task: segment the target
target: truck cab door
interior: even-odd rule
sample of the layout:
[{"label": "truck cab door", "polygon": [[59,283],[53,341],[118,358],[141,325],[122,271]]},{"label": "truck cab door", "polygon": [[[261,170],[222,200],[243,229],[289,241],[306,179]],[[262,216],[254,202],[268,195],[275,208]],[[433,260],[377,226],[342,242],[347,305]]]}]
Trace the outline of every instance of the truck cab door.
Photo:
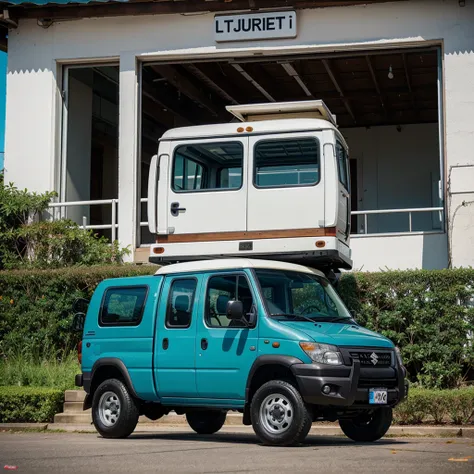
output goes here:
[{"label": "truck cab door", "polygon": [[[252,288],[248,275],[244,272],[208,274],[206,278],[204,301],[202,301],[202,315],[199,320],[196,349],[196,375],[198,395],[200,398],[233,400],[243,403],[248,375],[257,356],[258,336],[257,306],[255,292]],[[255,317],[253,324],[249,325],[242,321],[229,320],[226,315],[227,301],[236,300],[242,301],[245,313],[253,313]]]},{"label": "truck cab door", "polygon": [[195,398],[197,394],[195,372],[195,346],[197,326],[197,316],[198,306],[195,302],[195,296],[198,292],[199,282],[196,277],[182,276],[167,276],[165,280],[158,307],[154,360],[154,369],[158,395],[164,402],[168,398]]}]

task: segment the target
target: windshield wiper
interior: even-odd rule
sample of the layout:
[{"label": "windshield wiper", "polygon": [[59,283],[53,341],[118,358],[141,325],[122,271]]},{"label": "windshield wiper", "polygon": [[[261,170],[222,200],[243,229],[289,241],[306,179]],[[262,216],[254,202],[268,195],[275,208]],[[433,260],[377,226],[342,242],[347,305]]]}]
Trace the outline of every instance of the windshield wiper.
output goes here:
[{"label": "windshield wiper", "polygon": [[353,322],[353,319],[349,317],[335,317],[335,318],[328,320],[328,322],[332,322],[337,323],[335,322],[340,322],[344,321]]},{"label": "windshield wiper", "polygon": [[272,317],[279,316],[286,317],[294,319],[300,318],[308,321],[312,323],[315,323],[315,320],[304,315],[293,314],[289,313],[277,313],[271,315]]}]

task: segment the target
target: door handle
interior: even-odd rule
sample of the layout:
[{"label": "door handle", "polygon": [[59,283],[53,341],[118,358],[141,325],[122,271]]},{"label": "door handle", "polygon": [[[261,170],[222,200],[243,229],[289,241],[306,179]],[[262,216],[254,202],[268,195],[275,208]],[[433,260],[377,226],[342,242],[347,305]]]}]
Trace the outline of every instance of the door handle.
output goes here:
[{"label": "door handle", "polygon": [[162,342],[162,346],[164,350],[167,350],[169,346],[169,342],[168,338],[164,338]]},{"label": "door handle", "polygon": [[178,216],[180,211],[186,211],[186,208],[180,208],[178,202],[173,202],[171,205],[170,210],[172,215],[176,217],[177,216]]},{"label": "door handle", "polygon": [[203,338],[202,340],[201,338],[201,348],[202,350],[206,350],[208,347],[208,343],[207,339]]}]

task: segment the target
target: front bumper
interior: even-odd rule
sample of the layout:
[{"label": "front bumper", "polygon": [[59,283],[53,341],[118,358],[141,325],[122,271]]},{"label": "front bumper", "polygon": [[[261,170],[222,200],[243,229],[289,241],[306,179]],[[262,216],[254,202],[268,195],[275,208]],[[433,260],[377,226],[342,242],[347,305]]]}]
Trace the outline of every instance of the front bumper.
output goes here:
[{"label": "front bumper", "polygon": [[[405,369],[395,364],[390,367],[375,369],[361,366],[359,360],[354,360],[351,366],[344,365],[331,367],[319,364],[296,364],[291,367],[292,371],[295,376],[302,396],[306,403],[316,405],[331,406],[362,407],[367,406],[374,407],[379,405],[369,405],[369,388],[382,388],[387,389],[387,405],[393,407],[399,403],[407,396],[408,386],[405,376]],[[331,388],[330,393],[326,394],[321,391],[326,384]]]}]

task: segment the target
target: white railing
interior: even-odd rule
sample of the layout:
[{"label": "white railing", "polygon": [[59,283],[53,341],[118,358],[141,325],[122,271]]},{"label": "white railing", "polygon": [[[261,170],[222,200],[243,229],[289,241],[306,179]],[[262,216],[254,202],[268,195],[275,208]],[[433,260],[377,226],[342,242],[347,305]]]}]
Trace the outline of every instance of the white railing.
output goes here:
[{"label": "white railing", "polygon": [[117,218],[117,209],[118,199],[105,199],[101,200],[77,201],[52,203],[47,207],[53,210],[52,216],[54,220],[58,218],[57,209],[59,210],[59,218],[66,216],[64,210],[69,207],[100,205],[111,205],[111,224],[105,224],[91,225],[87,223],[87,216],[82,216],[82,228],[96,230],[111,229],[111,240],[113,243],[116,239],[118,225]]},{"label": "white railing", "polygon": [[[140,228],[143,227],[148,227],[148,221],[144,222],[140,222]],[[140,198],[140,203],[146,203],[148,202],[148,198]]]},{"label": "white railing", "polygon": [[[408,232],[411,233],[413,232],[412,221],[412,213],[436,212],[440,212],[440,221],[442,225],[443,219],[444,207],[430,207],[428,208],[414,208],[396,209],[374,210],[367,210],[355,211],[351,212],[351,216],[364,216],[364,225],[362,234],[368,234],[368,215],[395,214],[408,213]],[[375,232],[374,235],[378,235]]]}]

